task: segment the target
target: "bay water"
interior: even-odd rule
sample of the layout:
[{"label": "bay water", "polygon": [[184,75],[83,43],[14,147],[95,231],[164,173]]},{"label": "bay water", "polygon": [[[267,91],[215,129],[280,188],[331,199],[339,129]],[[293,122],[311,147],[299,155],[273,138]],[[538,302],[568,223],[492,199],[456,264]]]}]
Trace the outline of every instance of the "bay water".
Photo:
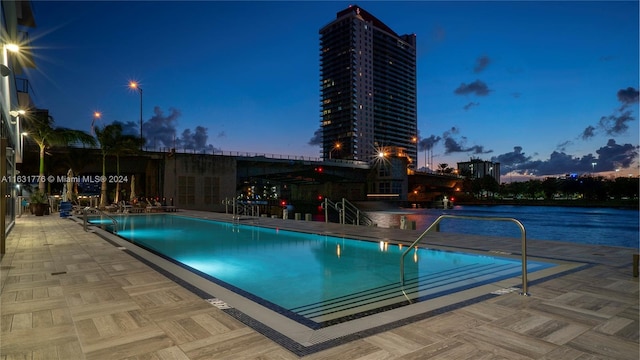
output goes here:
[{"label": "bay water", "polygon": [[[380,227],[400,227],[401,217],[405,216],[408,223],[415,221],[417,230],[426,230],[438,216],[445,214],[471,216],[515,218],[523,224],[527,232],[527,239],[548,240],[635,248],[639,248],[639,211],[631,209],[574,207],[500,205],[480,206],[457,205],[452,209],[394,209],[366,212]],[[520,237],[520,229],[515,223],[499,221],[495,222],[453,219],[444,219],[440,224],[441,231],[446,232],[493,236]]]}]

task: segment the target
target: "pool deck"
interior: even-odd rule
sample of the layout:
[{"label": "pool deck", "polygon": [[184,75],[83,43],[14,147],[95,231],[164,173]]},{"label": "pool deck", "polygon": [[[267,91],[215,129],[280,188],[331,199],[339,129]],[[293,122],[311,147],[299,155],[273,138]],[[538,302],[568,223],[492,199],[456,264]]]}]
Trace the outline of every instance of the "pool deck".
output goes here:
[{"label": "pool deck", "polygon": [[[77,221],[61,218],[55,214],[42,217],[26,215],[18,219],[8,238],[0,270],[0,360],[21,359],[295,359],[300,357],[172,280],[98,235],[84,231]],[[632,255],[637,249],[582,245],[548,241],[528,240],[528,256],[589,263],[584,268],[529,285],[529,297],[510,292],[436,314],[430,317],[360,338],[304,356],[305,359],[552,359],[639,359],[639,279],[632,276]],[[263,226],[383,241],[409,243],[419,235],[419,231],[363,227],[315,222],[261,218],[241,220],[248,223],[256,221]],[[424,239],[429,245],[516,254],[520,252],[520,239],[497,238],[444,234],[433,234]],[[230,215],[201,212],[181,211],[177,215],[189,215],[230,221]]]}]

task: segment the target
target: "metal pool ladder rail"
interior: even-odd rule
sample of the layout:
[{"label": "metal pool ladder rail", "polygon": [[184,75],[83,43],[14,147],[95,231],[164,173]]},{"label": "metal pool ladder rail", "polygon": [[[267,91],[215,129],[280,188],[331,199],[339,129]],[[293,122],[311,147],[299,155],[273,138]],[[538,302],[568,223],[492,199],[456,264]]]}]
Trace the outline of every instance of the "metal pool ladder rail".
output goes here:
[{"label": "metal pool ladder rail", "polygon": [[527,273],[526,231],[523,224],[515,218],[493,217],[466,216],[462,215],[441,215],[405,250],[400,259],[400,269],[401,289],[404,295],[411,304],[412,302],[406,293],[405,290],[404,258],[430,231],[439,231],[439,223],[444,219],[459,219],[472,220],[495,221],[507,221],[516,223],[520,229],[521,233],[522,275],[522,290],[519,295],[529,296],[528,290]]},{"label": "metal pool ladder rail", "polygon": [[87,215],[89,211],[94,212],[96,212],[102,216],[104,216],[110,219],[113,223],[113,233],[117,235],[118,225],[116,219],[97,208],[87,207],[86,206],[83,210],[83,226],[85,231],[87,231],[87,226],[88,222]]}]

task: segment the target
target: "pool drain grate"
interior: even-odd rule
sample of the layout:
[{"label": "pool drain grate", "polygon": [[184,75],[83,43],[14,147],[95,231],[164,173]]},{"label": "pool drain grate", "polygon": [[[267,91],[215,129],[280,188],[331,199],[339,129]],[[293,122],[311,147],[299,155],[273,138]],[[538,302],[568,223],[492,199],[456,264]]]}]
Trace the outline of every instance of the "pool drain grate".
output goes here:
[{"label": "pool drain grate", "polygon": [[205,299],[207,302],[216,307],[219,309],[228,309],[232,308],[232,307],[228,305],[228,304],[221,300],[216,298],[213,298],[209,299]]},{"label": "pool drain grate", "polygon": [[516,292],[520,291],[520,289],[511,287],[512,288],[505,288],[501,289],[491,292],[491,294],[498,295],[502,295],[514,292]]}]

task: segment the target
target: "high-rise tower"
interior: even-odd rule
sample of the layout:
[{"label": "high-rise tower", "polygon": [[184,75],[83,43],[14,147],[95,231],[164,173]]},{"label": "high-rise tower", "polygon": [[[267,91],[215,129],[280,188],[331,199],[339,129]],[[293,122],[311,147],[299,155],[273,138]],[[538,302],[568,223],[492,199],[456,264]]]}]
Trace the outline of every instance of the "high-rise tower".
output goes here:
[{"label": "high-rise tower", "polygon": [[397,153],[406,154],[412,167],[417,160],[417,119],[416,40],[415,34],[399,35],[378,19],[355,4],[337,13],[336,19],[320,29],[321,106],[322,152],[323,159],[343,159],[371,161],[382,148],[395,147]]}]

